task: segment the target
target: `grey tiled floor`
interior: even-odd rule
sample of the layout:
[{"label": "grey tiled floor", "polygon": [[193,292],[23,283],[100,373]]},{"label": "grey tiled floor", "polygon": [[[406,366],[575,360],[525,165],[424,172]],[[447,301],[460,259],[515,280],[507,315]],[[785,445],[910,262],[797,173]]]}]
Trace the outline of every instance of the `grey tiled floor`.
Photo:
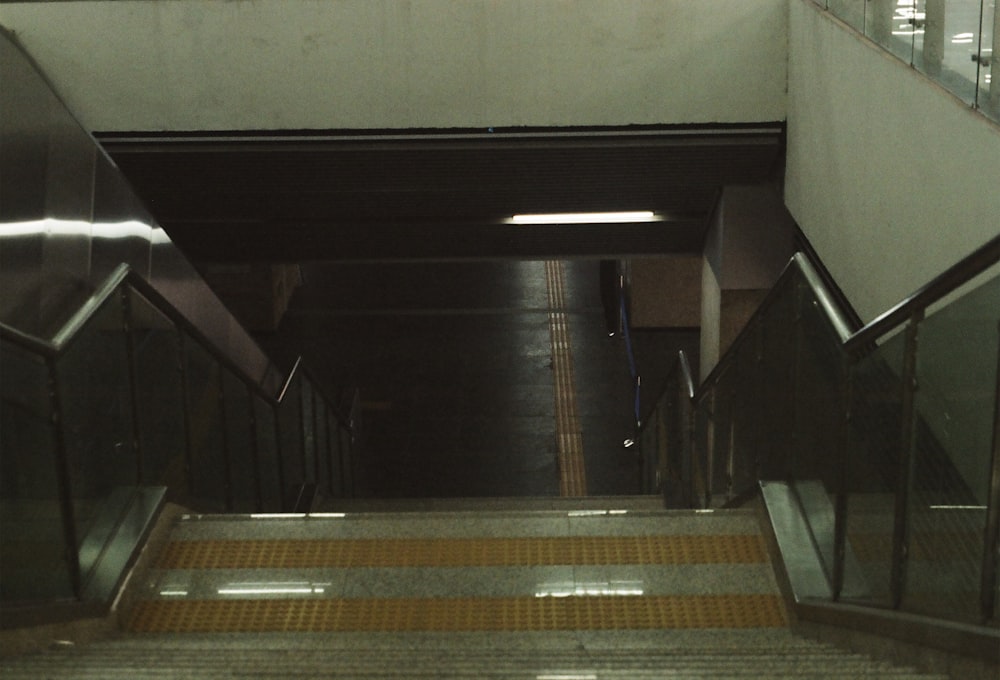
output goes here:
[{"label": "grey tiled floor", "polygon": [[[479,262],[303,265],[304,281],[277,333],[259,336],[262,344],[281,363],[289,365],[299,353],[328,385],[357,385],[366,406],[359,494],[379,498],[553,496],[559,493],[547,293],[543,262]],[[589,495],[633,494],[638,491],[638,472],[634,455],[620,444],[632,434],[632,383],[622,338],[607,336],[600,299],[597,261],[567,261],[565,294],[573,352]],[[652,395],[676,349],[697,350],[697,331],[637,333],[636,348],[647,396]]]}]

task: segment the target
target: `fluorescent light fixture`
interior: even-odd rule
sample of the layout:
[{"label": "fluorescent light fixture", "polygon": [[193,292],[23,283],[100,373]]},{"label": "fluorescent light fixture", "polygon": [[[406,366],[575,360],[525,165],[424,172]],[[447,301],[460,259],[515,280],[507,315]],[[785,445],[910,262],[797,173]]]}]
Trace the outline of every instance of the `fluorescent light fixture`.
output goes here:
[{"label": "fluorescent light fixture", "polygon": [[644,595],[643,583],[639,581],[615,581],[611,582],[577,583],[557,583],[539,584],[536,589],[535,598],[544,598],[548,597],[559,598],[577,597],[640,596]]},{"label": "fluorescent light fixture", "polygon": [[605,516],[624,515],[628,513],[628,510],[622,509],[612,509],[610,510],[581,510],[569,511],[567,514],[568,517],[582,517]]},{"label": "fluorescent light fixture", "polygon": [[247,587],[243,588],[226,588],[218,589],[218,594],[223,595],[280,595],[303,594],[314,594],[314,589],[306,587],[299,588],[289,587]]},{"label": "fluorescent light fixture", "polygon": [[624,212],[563,213],[535,214],[523,214],[515,215],[510,219],[510,223],[521,225],[568,224],[597,224],[620,223],[652,222],[662,220],[652,211],[628,211]]},{"label": "fluorescent light fixture", "polygon": [[235,595],[239,596],[256,595],[297,595],[324,594],[329,583],[289,582],[265,582],[263,583],[233,583],[217,589],[218,595]]},{"label": "fluorescent light fixture", "polygon": [[347,517],[346,513],[324,512],[318,513],[309,513],[307,518],[317,518],[324,519],[337,518],[337,519]]},{"label": "fluorescent light fixture", "polygon": [[255,513],[250,515],[250,519],[299,519],[304,518],[308,515],[305,513]]},{"label": "fluorescent light fixture", "polygon": [[936,510],[970,510],[985,511],[988,507],[984,505],[931,505],[929,509]]}]

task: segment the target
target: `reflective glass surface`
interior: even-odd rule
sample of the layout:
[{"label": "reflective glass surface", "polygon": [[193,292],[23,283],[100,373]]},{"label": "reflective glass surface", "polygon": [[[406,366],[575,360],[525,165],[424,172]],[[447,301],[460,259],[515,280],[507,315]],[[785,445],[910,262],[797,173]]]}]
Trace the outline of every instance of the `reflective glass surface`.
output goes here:
[{"label": "reflective glass surface", "polygon": [[282,494],[281,467],[279,455],[275,411],[271,403],[254,394],[252,400],[257,440],[256,440],[262,510],[267,511],[277,511],[281,510]]},{"label": "reflective glass surface", "polygon": [[798,350],[796,346],[798,330],[796,300],[798,294],[794,280],[786,279],[773,297],[760,322],[759,352],[761,365],[756,372],[760,379],[757,390],[748,394],[747,399],[760,401],[756,414],[759,421],[757,428],[762,448],[760,454],[761,475],[763,479],[778,480],[787,478],[790,461],[800,454],[794,443],[794,426],[797,408],[794,391]]},{"label": "reflective glass surface", "polygon": [[706,506],[711,504],[711,500],[717,489],[715,482],[716,476],[714,468],[715,463],[711,455],[714,445],[712,439],[714,435],[711,417],[713,402],[712,393],[710,392],[698,401],[695,407],[695,443],[696,457],[705,472],[706,490],[706,497],[702,500]]},{"label": "reflective glass surface", "polygon": [[732,367],[730,366],[723,370],[713,388],[713,404],[712,417],[710,425],[714,471],[713,488],[716,495],[729,499],[736,493],[733,486],[734,471],[733,466],[734,462],[731,454],[734,434],[733,409],[734,395],[731,381]]},{"label": "reflective glass surface", "polygon": [[293,486],[298,486],[305,482],[304,450],[302,423],[301,377],[298,373],[290,383],[278,408],[281,458],[283,470],[284,493],[288,492]]},{"label": "reflective glass surface", "polygon": [[326,402],[318,390],[314,390],[314,412],[317,465],[317,484],[318,492],[322,495],[332,495],[331,475],[330,468],[331,453],[329,443],[329,422],[326,414],[328,409]]},{"label": "reflective glass surface", "polygon": [[994,120],[1000,120],[1000,87],[992,88],[1000,69],[993,57],[997,52],[1000,20],[997,16],[996,1],[989,0],[821,0],[817,4],[824,6],[834,15],[882,47],[934,80],[968,104]]},{"label": "reflective glass surface", "polygon": [[839,341],[821,309],[811,296],[802,301],[799,312],[799,338],[797,380],[795,399],[795,441],[796,453],[790,462],[793,479],[819,480],[830,493],[836,489],[839,471],[837,463],[842,445],[843,417],[845,406],[843,402],[844,382],[843,368],[844,356]]},{"label": "reflective glass surface", "polygon": [[912,62],[913,54],[914,38],[917,31],[924,30],[917,25],[921,19],[916,18],[915,2],[900,3],[896,0],[869,0],[866,4],[865,34],[877,44],[889,51],[907,63]]},{"label": "reflective glass surface", "polygon": [[848,434],[848,474],[846,482],[848,497],[847,537],[845,571],[845,579],[857,585],[844,597],[882,605],[890,604],[890,574],[895,516],[895,496],[899,483],[902,383],[900,378],[904,345],[903,334],[898,334],[851,368],[851,419]]},{"label": "reflective glass surface", "polygon": [[338,434],[342,481],[341,485],[343,497],[354,497],[355,481],[357,465],[357,447],[353,432],[345,427],[338,427]]},{"label": "reflective glass surface", "polygon": [[56,443],[48,389],[48,368],[42,359],[3,340],[0,344],[0,446],[0,584],[0,599],[6,602],[69,597],[73,595],[69,566],[66,561],[65,535],[59,498]]},{"label": "reflective glass surface", "polygon": [[56,362],[56,378],[61,407],[70,489],[82,575],[85,581],[88,572],[96,566],[104,547],[129,508],[138,486],[138,458],[135,443],[131,378],[127,337],[124,331],[123,297],[116,293],[105,302],[67,347]]},{"label": "reflective glass surface", "polygon": [[189,433],[189,484],[190,494],[197,503],[197,507],[204,512],[221,512],[225,510],[228,487],[228,473],[226,459],[225,425],[222,395],[222,368],[216,360],[191,338],[185,337],[183,344],[184,368],[186,378]]},{"label": "reflective glass surface", "polygon": [[227,369],[223,369],[223,377],[226,441],[231,489],[232,510],[236,512],[251,512],[257,510],[257,453],[255,445],[255,431],[249,389],[244,382]]},{"label": "reflective glass surface", "polygon": [[980,46],[977,61],[979,65],[978,76],[978,106],[985,114],[995,120],[1000,121],[1000,8],[996,2],[985,2],[983,8],[982,26],[979,43]]},{"label": "reflective glass surface", "polygon": [[314,391],[311,381],[304,377],[301,381],[301,423],[303,446],[303,468],[306,482],[317,483],[318,465]]},{"label": "reflective glass surface", "polygon": [[863,32],[865,25],[865,16],[866,4],[865,0],[828,0],[828,6],[829,10],[846,23],[857,30]]},{"label": "reflective glass surface", "polygon": [[994,418],[1000,312],[1000,279],[995,279],[927,318],[920,326],[917,365],[916,425],[908,511],[910,549],[903,603],[904,609],[973,621],[978,618],[983,548],[983,533],[986,522]]},{"label": "reflective glass surface", "polygon": [[135,356],[136,373],[138,438],[141,458],[141,483],[149,485],[162,485],[171,488],[183,488],[186,447],[184,423],[184,402],[179,335],[173,323],[137,292],[130,290],[129,297],[131,343]]}]

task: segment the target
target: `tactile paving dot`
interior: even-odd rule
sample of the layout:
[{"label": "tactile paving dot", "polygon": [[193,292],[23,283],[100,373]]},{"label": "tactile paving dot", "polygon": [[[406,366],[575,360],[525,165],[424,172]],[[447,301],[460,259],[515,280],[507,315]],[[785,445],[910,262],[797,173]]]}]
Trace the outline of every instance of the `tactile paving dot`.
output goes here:
[{"label": "tactile paving dot", "polygon": [[411,632],[597,630],[782,627],[786,622],[781,597],[774,595],[716,595],[704,596],[521,598],[437,598],[285,600],[161,600],[140,602],[133,613],[129,628],[136,632],[163,632],[362,631]]},{"label": "tactile paving dot", "polygon": [[756,535],[681,535],[675,536],[442,539],[269,540],[249,540],[177,541],[169,544],[156,565],[162,569],[372,567],[554,566],[562,565],[763,563],[767,557],[763,541]]}]

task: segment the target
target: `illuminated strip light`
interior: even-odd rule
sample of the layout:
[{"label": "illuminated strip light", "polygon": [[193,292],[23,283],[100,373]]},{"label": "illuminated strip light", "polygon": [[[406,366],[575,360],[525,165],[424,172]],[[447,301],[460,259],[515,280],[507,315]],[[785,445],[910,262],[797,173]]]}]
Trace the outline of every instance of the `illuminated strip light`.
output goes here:
[{"label": "illuminated strip light", "polygon": [[526,214],[514,215],[508,222],[519,225],[570,224],[597,224],[651,222],[662,221],[662,218],[651,211],[630,211],[628,212],[571,213],[533,214]]},{"label": "illuminated strip light", "polygon": [[299,585],[291,584],[283,586],[277,585],[262,585],[248,584],[244,586],[235,586],[223,588],[219,588],[217,591],[219,595],[291,595],[296,594],[300,595],[319,594],[325,593],[325,584],[315,586],[307,585]]},{"label": "illuminated strip light", "polygon": [[253,513],[248,516],[252,519],[300,519],[304,518],[327,519],[338,519],[347,517],[347,513],[331,512],[320,512],[318,513]]},{"label": "illuminated strip light", "polygon": [[936,510],[980,510],[985,511],[988,507],[984,505],[931,505],[929,509]]},{"label": "illuminated strip light", "polygon": [[541,584],[535,594],[536,598],[551,597],[555,598],[578,597],[636,597],[645,595],[641,582],[631,583],[613,583],[556,584]]}]

